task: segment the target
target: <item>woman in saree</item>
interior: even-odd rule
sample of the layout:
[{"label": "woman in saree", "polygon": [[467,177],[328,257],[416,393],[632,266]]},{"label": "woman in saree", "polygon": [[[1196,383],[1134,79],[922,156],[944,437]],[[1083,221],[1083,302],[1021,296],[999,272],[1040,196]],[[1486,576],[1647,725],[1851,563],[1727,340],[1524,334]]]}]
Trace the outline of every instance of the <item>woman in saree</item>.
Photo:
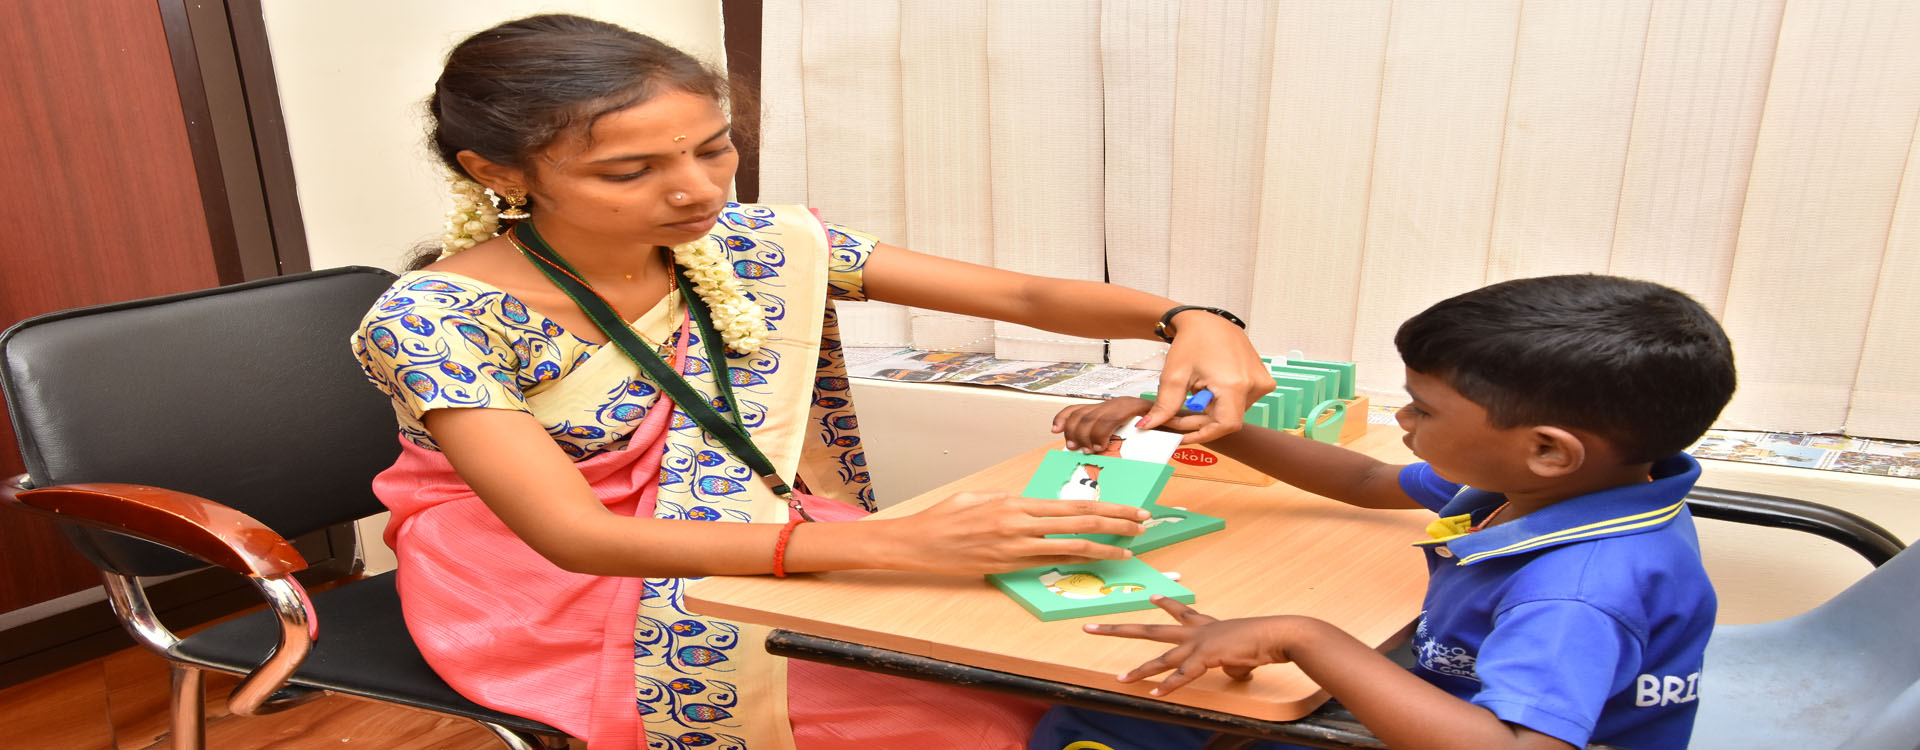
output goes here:
[{"label": "woman in saree", "polygon": [[[1127,555],[1113,546],[1046,536],[1063,532],[1138,533],[1143,512],[1117,505],[962,492],[912,516],[846,524],[874,507],[839,345],[834,302],[873,299],[1004,320],[1083,337],[1147,337],[1161,321],[1174,335],[1161,392],[1213,389],[1223,407],[1196,440],[1236,429],[1241,407],[1273,385],[1237,322],[1201,308],[1173,313],[1174,301],[1106,284],[1039,278],[922,255],[821,220],[804,208],[726,203],[737,157],[724,111],[725,80],[680,51],[620,27],[571,16],[533,16],[475,34],[452,50],[429,104],[434,150],[458,177],[455,194],[479,200],[457,224],[439,260],[402,276],[370,311],[352,344],[371,381],[394,399],[403,454],[374,484],[393,514],[385,538],[398,557],[398,585],[409,627],[427,660],[455,688],[480,704],[542,720],[605,750],[636,748],[1021,748],[1042,707],[995,695],[771,657],[760,648],[765,630],[688,612],[681,591],[694,578],[868,568],[973,575]],[[482,189],[505,201],[511,229],[493,237],[495,202]],[[1156,425],[1174,414],[1172,402],[1145,420]]]}]

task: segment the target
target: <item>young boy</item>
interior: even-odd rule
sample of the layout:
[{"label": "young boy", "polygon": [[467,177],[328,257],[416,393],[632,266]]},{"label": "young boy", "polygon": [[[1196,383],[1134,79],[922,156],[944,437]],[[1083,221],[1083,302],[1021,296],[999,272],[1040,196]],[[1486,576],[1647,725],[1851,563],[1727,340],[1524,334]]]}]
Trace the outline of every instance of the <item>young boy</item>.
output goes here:
[{"label": "young boy", "polygon": [[[1366,508],[1427,508],[1440,514],[1420,542],[1432,576],[1413,643],[1415,665],[1410,672],[1321,620],[1283,615],[1221,621],[1170,601],[1158,602],[1179,624],[1086,626],[1094,634],[1164,641],[1176,647],[1119,678],[1131,682],[1173,670],[1152,693],[1163,696],[1218,666],[1238,680],[1262,664],[1293,662],[1393,748],[1565,748],[1600,743],[1640,749],[1685,747],[1697,705],[1696,686],[1716,607],[1684,498],[1699,475],[1699,465],[1682,451],[1708,429],[1736,387],[1732,353],[1723,331],[1707,311],[1685,294],[1651,283],[1593,274],[1512,280],[1444,300],[1404,323],[1396,335],[1411,402],[1396,414],[1407,444],[1424,463],[1394,467],[1342,448],[1254,427],[1217,440],[1209,446],[1304,490]],[[1199,730],[1058,707],[1046,716],[1029,747],[1035,750],[1161,750],[1199,746],[1207,735]],[[1094,444],[1151,406],[1135,398],[1065,409],[1054,422],[1072,446]]]}]

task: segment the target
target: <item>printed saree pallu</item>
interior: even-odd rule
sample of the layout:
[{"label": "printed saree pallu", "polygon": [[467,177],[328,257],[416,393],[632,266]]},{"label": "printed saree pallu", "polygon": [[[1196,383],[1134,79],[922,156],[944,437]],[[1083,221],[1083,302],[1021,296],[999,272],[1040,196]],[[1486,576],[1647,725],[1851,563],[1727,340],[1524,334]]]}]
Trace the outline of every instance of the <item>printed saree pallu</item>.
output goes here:
[{"label": "printed saree pallu", "polygon": [[[453,472],[443,456],[410,431],[402,411],[404,456],[376,481],[375,490],[394,512],[385,537],[399,558],[398,583],[410,629],[430,662],[457,690],[485,705],[541,719],[590,742],[595,749],[728,747],[756,750],[791,747],[784,664],[759,648],[765,629],[694,615],[681,604],[685,579],[606,578],[570,573],[551,565],[512,534]],[[677,410],[653,408],[663,398],[615,346],[599,346],[563,372],[536,373],[532,388],[523,366],[539,352],[474,320],[483,307],[514,317],[513,301],[459,295],[486,286],[451,274],[415,273],[404,276],[372,314],[357,344],[377,383],[401,400],[488,377],[523,388],[525,407],[562,440],[604,430],[609,412],[631,425],[626,444],[588,455],[574,463],[611,513],[688,520],[782,523],[789,511],[746,466]],[[716,369],[682,325],[680,370],[697,392],[714,399],[716,371],[729,376],[745,427],[784,477],[800,471],[815,493],[871,504],[828,294],[858,300],[858,272],[874,240],[825,226],[804,209],[729,205],[716,229],[748,291],[768,312],[774,332],[764,347]],[[638,331],[669,329],[679,306],[669,299],[634,323]],[[610,406],[607,395],[624,390],[657,399],[650,404]],[[461,346],[513,356],[459,362]],[[848,505],[814,511],[822,521],[859,515]],[[408,337],[436,326],[463,334],[415,341]],[[574,425],[550,415],[592,414],[602,421]],[[522,305],[513,325],[539,329]],[[399,369],[382,380],[372,362]],[[436,307],[423,301],[436,295],[451,300]]]}]

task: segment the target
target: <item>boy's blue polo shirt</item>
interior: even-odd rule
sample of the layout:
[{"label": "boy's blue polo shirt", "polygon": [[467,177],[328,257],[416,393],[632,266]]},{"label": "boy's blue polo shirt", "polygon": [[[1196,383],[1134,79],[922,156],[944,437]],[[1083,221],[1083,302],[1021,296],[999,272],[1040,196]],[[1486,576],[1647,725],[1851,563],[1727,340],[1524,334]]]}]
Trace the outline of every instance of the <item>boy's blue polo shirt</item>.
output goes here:
[{"label": "boy's blue polo shirt", "polygon": [[1414,643],[1417,674],[1456,696],[1488,709],[1502,719],[1580,746],[1595,742],[1642,749],[1686,747],[1697,705],[1697,683],[1716,610],[1715,596],[1700,559],[1698,542],[1684,498],[1699,476],[1699,463],[1684,453],[1655,463],[1648,483],[1614,488],[1556,503],[1517,519],[1471,533],[1463,532],[1505,502],[1504,496],[1457,485],[1438,477],[1426,463],[1403,468],[1399,483],[1409,495],[1441,516],[1428,530],[1434,538],[1423,542],[1431,577]]},{"label": "boy's blue polo shirt", "polygon": [[[1653,464],[1650,481],[1570,499],[1478,532],[1462,533],[1506,501],[1504,496],[1448,483],[1423,463],[1404,467],[1398,480],[1409,496],[1442,516],[1428,529],[1434,538],[1421,542],[1431,572],[1424,610],[1414,637],[1415,673],[1457,697],[1487,708],[1500,718],[1579,746],[1598,743],[1643,750],[1686,747],[1697,706],[1697,683],[1717,601],[1701,563],[1697,539],[1684,499],[1699,476],[1699,463],[1683,453]],[[1056,705],[1046,714],[1030,741],[1029,750],[1165,750],[1201,747],[1211,733],[1192,728]],[[1258,743],[1257,750],[1283,750],[1293,745]]]}]

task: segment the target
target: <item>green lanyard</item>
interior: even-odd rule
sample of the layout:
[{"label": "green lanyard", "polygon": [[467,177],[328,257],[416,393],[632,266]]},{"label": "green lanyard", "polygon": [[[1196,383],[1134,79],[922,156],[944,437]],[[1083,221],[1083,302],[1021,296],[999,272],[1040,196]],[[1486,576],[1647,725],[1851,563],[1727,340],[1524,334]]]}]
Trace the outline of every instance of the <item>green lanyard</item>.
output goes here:
[{"label": "green lanyard", "polygon": [[740,411],[732,391],[731,376],[723,341],[714,326],[706,302],[692,290],[683,270],[674,263],[672,273],[682,297],[686,300],[690,316],[698,327],[721,398],[729,411],[724,416],[634,332],[631,326],[542,239],[530,221],[520,221],[507,233],[511,243],[560,289],[567,294],[621,352],[634,362],[691,418],[755,471],[790,508],[806,521],[812,521],[790,488],[778,475],[770,459],[754,444],[739,417]]}]

